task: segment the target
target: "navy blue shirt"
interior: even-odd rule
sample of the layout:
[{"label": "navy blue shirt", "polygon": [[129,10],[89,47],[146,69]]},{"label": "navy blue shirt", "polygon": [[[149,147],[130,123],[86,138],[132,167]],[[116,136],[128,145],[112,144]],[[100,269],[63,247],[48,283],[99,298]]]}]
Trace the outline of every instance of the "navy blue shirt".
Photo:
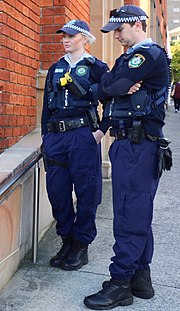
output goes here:
[{"label": "navy blue shirt", "polygon": [[[81,117],[85,115],[87,109],[80,109],[76,108],[72,109],[61,109],[53,111],[49,108],[48,103],[49,92],[54,90],[53,89],[49,90],[52,86],[53,76],[58,63],[59,67],[61,64],[63,68],[67,68],[67,72],[70,66],[64,57],[62,57],[58,62],[53,64],[49,69],[47,75],[45,85],[44,96],[42,116],[41,120],[42,130],[42,136],[47,132],[47,123],[54,121],[62,120],[68,118],[72,118]],[[89,85],[93,86],[92,88],[95,93],[96,85],[99,83],[102,76],[108,69],[108,65],[103,62],[95,58],[94,57],[94,63],[90,67],[89,75],[87,83],[87,93],[84,97],[85,101],[86,100],[92,101],[92,90],[90,91]],[[100,129],[105,132],[107,129],[107,124],[103,126],[103,119],[99,126]],[[79,61],[75,67],[84,65],[85,58]],[[100,97],[99,99],[103,106],[105,105],[104,99]],[[86,88],[86,80],[84,83],[83,87]],[[70,91],[68,91],[70,96],[71,96]]]},{"label": "navy blue shirt", "polygon": [[[168,92],[169,85],[169,68],[167,56],[164,50],[155,44],[156,45],[150,45],[142,44],[130,53],[124,54],[119,57],[116,61],[114,66],[110,72],[104,74],[101,84],[99,88],[99,96],[109,99],[110,96],[114,98],[119,97],[126,95],[131,86],[142,80],[141,89],[146,89],[148,94],[155,94],[159,91],[165,87]],[[165,113],[164,110],[164,102],[152,110],[150,114],[142,118],[142,125],[146,132],[149,134],[157,136],[162,136],[162,128],[164,124]],[[111,124],[112,125],[116,124],[112,119]],[[129,123],[131,120],[129,118]]]}]

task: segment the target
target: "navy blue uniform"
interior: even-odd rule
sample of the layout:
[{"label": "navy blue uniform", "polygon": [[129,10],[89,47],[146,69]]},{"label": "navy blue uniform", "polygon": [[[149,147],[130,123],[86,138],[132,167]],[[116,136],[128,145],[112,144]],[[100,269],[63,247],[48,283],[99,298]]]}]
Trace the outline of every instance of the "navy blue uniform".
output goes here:
[{"label": "navy blue uniform", "polygon": [[[114,218],[114,229],[115,243],[113,248],[115,253],[110,266],[110,271],[112,279],[119,280],[131,278],[136,269],[147,269],[148,265],[151,261],[153,253],[153,235],[151,226],[153,214],[153,202],[159,182],[159,178],[157,173],[158,159],[158,144],[155,137],[163,137],[162,129],[165,115],[164,106],[169,84],[169,69],[167,57],[165,51],[155,44],[150,43],[147,39],[146,42],[140,44],[118,58],[112,70],[103,76],[102,87],[99,91],[106,98],[113,97],[113,101],[108,104],[105,114],[110,120],[113,134],[116,138],[110,148],[109,154],[112,165],[113,198]],[[126,95],[130,87],[140,81],[142,81],[141,88],[144,97],[139,99],[134,108],[133,97],[137,92],[133,95]],[[133,141],[133,133],[136,137],[136,125],[140,126],[141,133],[139,141]],[[144,100],[146,103],[143,109],[141,106]],[[149,138],[145,137],[148,133]]]},{"label": "navy blue uniform", "polygon": [[[53,216],[57,222],[57,234],[61,236],[72,236],[77,240],[85,244],[91,243],[94,239],[96,235],[95,215],[98,204],[101,202],[102,182],[101,165],[101,145],[97,144],[93,136],[92,131],[97,129],[98,125],[101,130],[101,126],[97,111],[98,102],[97,91],[97,86],[101,77],[108,69],[107,65],[87,54],[74,67],[70,67],[66,56],[61,58],[58,62],[52,65],[48,72],[46,79],[42,117],[43,148],[47,159],[47,190],[49,199],[52,206]],[[83,87],[84,93],[80,96],[73,92],[70,88],[68,84],[63,87],[59,86],[59,79],[63,77],[70,70],[71,77]],[[74,211],[72,193],[74,191],[77,199],[76,209]]]}]

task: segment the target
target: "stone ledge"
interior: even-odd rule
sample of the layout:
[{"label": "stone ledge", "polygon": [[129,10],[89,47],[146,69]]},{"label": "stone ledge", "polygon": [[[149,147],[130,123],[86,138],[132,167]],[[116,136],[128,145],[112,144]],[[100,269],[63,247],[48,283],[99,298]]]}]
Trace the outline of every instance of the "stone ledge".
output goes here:
[{"label": "stone ledge", "polygon": [[30,161],[38,155],[41,142],[40,128],[37,128],[30,133],[24,137],[17,143],[8,149],[3,152],[0,156],[0,187],[2,187],[12,178],[19,172],[21,171],[23,167],[27,165]]}]

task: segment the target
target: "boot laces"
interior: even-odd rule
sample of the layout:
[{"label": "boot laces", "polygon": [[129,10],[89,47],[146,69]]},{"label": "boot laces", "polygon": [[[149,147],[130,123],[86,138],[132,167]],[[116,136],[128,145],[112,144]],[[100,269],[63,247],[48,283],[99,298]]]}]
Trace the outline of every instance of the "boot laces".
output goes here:
[{"label": "boot laces", "polygon": [[86,249],[82,248],[73,247],[70,253],[69,257],[72,257],[70,256],[75,257],[81,255],[81,253]]}]

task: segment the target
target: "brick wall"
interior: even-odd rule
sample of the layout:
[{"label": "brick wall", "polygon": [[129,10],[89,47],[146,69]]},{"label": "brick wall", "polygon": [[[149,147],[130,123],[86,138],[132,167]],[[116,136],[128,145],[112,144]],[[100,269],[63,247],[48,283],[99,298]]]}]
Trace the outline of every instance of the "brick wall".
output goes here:
[{"label": "brick wall", "polygon": [[159,27],[162,40],[164,42],[164,46],[166,47],[167,35],[167,1],[158,1],[156,0],[155,2],[157,18]]},{"label": "brick wall", "polygon": [[124,3],[126,5],[132,4],[135,5],[139,6],[140,0],[125,0]]},{"label": "brick wall", "polygon": [[0,152],[14,144],[22,137],[32,130],[36,125],[36,74],[39,67],[39,33],[40,11],[38,1],[22,0],[3,0],[1,3],[1,22],[0,20],[1,33],[0,37],[1,43],[1,74],[0,93],[1,97],[0,116]]},{"label": "brick wall", "polygon": [[17,142],[36,127],[36,110],[37,106],[36,81],[37,73],[42,70],[47,70],[52,63],[58,60],[63,52],[60,40],[61,36],[56,34],[56,30],[70,19],[83,19],[89,22],[90,10],[89,0],[18,0],[1,0],[2,12],[0,19],[1,35],[0,34],[1,50],[1,67],[0,98],[1,102],[0,107],[0,153]]},{"label": "brick wall", "polygon": [[62,56],[63,52],[63,48],[61,42],[61,35],[55,32],[60,28],[67,22],[71,19],[82,19],[89,22],[90,12],[90,0],[75,0],[77,1],[71,0],[40,0],[41,9],[40,7],[41,22],[40,33],[41,31],[40,46],[40,67],[43,71],[49,68],[51,64],[58,60],[60,56]]}]

